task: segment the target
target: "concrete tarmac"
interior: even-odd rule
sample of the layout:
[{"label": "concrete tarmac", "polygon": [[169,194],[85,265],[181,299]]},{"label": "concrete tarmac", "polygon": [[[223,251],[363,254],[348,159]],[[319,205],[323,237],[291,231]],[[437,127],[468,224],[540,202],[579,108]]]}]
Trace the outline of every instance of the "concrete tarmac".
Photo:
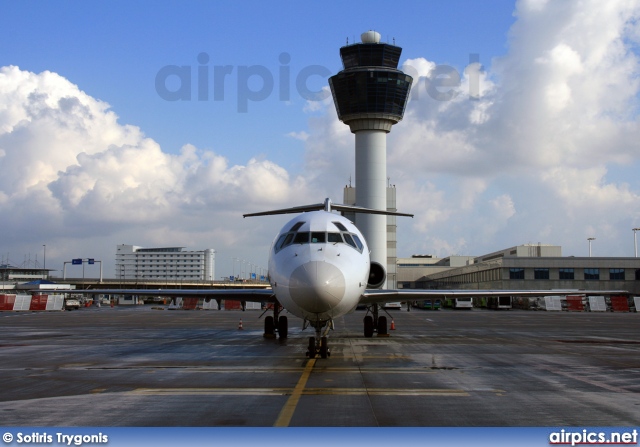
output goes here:
[{"label": "concrete tarmac", "polygon": [[[387,337],[363,338],[363,310],[338,319],[330,337],[331,358],[306,359],[305,353],[310,330],[301,331],[301,320],[289,316],[289,339],[263,339],[261,312],[156,310],[149,306],[131,308],[92,307],[69,312],[0,312],[0,419],[3,426],[255,426],[493,426],[636,426],[640,420],[640,314],[469,310],[465,311],[391,311],[396,329]],[[237,329],[242,318],[243,330]]]}]

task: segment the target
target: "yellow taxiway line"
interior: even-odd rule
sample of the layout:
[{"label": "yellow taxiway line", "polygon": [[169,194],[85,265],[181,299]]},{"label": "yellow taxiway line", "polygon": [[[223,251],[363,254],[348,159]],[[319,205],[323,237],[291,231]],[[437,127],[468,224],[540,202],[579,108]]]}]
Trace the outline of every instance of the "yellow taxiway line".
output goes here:
[{"label": "yellow taxiway line", "polygon": [[276,427],[288,427],[294,413],[300,398],[302,395],[307,382],[310,375],[316,362],[315,358],[308,361],[302,374],[291,395],[283,407],[274,425]]}]

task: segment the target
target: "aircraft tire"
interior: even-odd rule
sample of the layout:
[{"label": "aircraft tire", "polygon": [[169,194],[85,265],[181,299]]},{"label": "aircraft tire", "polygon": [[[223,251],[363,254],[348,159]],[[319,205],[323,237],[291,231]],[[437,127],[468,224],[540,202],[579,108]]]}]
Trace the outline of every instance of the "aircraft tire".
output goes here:
[{"label": "aircraft tire", "polygon": [[280,316],[278,322],[278,328],[279,338],[282,339],[286,339],[288,336],[288,320],[286,316]]},{"label": "aircraft tire", "polygon": [[369,315],[368,315],[364,317],[364,337],[369,338],[373,336],[374,329],[373,324],[373,317]]},{"label": "aircraft tire", "polygon": [[309,341],[307,355],[310,359],[315,358],[316,352],[316,348],[315,337],[309,337]]},{"label": "aircraft tire", "polygon": [[328,348],[327,337],[323,337],[321,338],[320,349],[320,357],[324,359],[328,357],[329,352]]},{"label": "aircraft tire", "polygon": [[264,327],[264,336],[267,337],[273,337],[275,333],[275,329],[274,320],[273,316],[267,316],[266,318],[265,316]]},{"label": "aircraft tire", "polygon": [[387,318],[384,316],[380,316],[378,319],[378,335],[386,335],[388,334],[387,327]]}]

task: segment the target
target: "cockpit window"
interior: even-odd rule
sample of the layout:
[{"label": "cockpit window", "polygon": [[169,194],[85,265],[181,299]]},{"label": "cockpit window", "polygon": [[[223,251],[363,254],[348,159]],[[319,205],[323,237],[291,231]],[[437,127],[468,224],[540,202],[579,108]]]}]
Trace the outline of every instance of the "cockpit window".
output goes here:
[{"label": "cockpit window", "polygon": [[287,236],[287,234],[285,233],[280,236],[275,244],[274,248],[276,252],[280,250],[282,247],[284,241]]},{"label": "cockpit window", "polygon": [[343,234],[345,242],[355,248],[357,248],[357,247],[351,235],[352,234],[346,233]]},{"label": "cockpit window", "polygon": [[295,233],[283,233],[278,239],[274,247],[274,249],[276,253],[285,247],[291,244],[295,235]]},{"label": "cockpit window", "polygon": [[352,236],[360,252],[361,251],[362,251],[364,247],[363,244],[360,239],[356,234],[352,234]]},{"label": "cockpit window", "polygon": [[304,224],[299,222],[292,227],[291,231],[281,234],[274,245],[274,250],[276,253],[288,246],[294,244],[325,243],[330,243],[335,245],[339,243],[345,243],[352,247],[360,252],[364,250],[364,245],[360,238],[355,233],[349,233],[346,229],[343,225],[338,222],[333,222],[338,227],[345,228],[343,232],[296,232],[293,228],[300,228]]},{"label": "cockpit window", "polygon": [[295,233],[288,233],[282,245],[282,248],[291,244],[293,240],[294,234]]},{"label": "cockpit window", "polygon": [[312,232],[311,235],[311,243],[324,243],[326,238],[326,233],[322,232]]},{"label": "cockpit window", "polygon": [[341,231],[348,231],[346,227],[341,223],[336,221],[333,221],[335,222],[331,222]]},{"label": "cockpit window", "polygon": [[293,227],[288,231],[292,232],[295,232],[300,229],[301,226],[304,225],[305,222],[297,222],[297,223],[293,225]]}]

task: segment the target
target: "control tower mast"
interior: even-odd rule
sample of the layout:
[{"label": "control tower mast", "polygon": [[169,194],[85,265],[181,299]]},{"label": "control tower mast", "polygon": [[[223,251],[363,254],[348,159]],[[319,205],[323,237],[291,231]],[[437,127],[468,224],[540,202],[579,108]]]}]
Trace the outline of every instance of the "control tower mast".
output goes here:
[{"label": "control tower mast", "polygon": [[[412,77],[397,69],[402,49],[394,45],[380,43],[380,34],[374,31],[368,31],[361,35],[362,43],[344,46],[340,50],[344,70],[328,79],[339,119],[350,127],[351,132],[355,134],[355,160],[356,206],[382,210],[387,209],[386,134],[390,132],[392,126],[402,120],[412,81]],[[355,222],[365,237],[371,252],[371,261],[382,266],[387,266],[387,217],[383,215],[358,214]],[[387,281],[383,277],[381,282],[374,286],[384,287]]]}]

